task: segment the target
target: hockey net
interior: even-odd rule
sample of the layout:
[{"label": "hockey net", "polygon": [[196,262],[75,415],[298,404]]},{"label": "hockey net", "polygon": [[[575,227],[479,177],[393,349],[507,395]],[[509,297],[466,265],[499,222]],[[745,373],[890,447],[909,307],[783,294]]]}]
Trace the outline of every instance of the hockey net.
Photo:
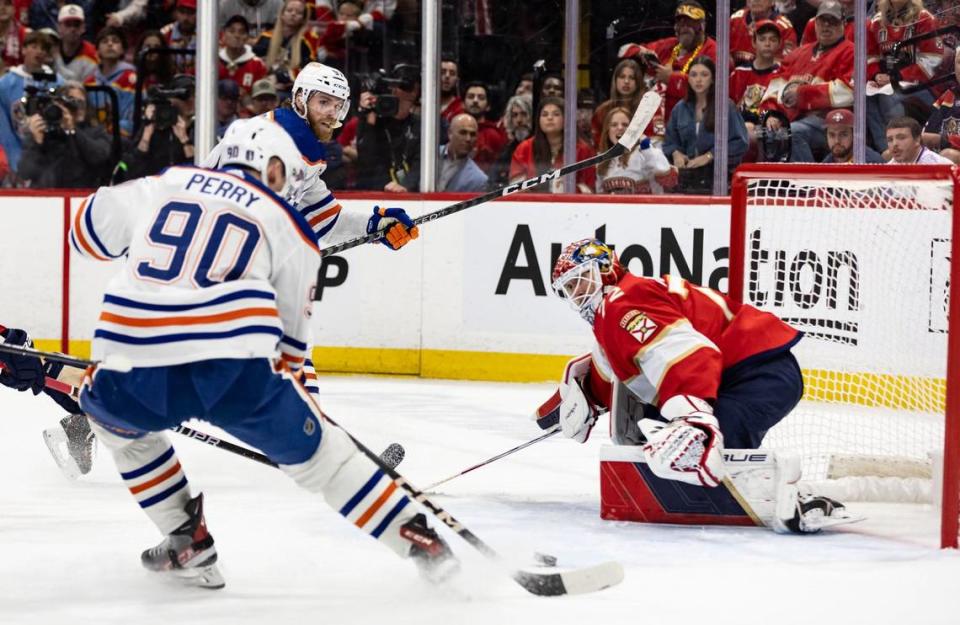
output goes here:
[{"label": "hockey net", "polygon": [[806,334],[794,350],[804,374],[805,391],[802,404],[766,435],[763,446],[801,455],[805,479],[836,486],[834,493],[848,499],[938,502],[940,493],[952,493],[943,499],[943,546],[957,546],[957,460],[960,429],[946,417],[957,403],[946,380],[958,380],[957,374],[948,376],[948,344],[960,338],[950,333],[950,299],[952,239],[957,228],[954,209],[958,196],[957,173],[947,166],[759,165],[738,170],[732,188],[730,292],[734,298],[774,313]]}]

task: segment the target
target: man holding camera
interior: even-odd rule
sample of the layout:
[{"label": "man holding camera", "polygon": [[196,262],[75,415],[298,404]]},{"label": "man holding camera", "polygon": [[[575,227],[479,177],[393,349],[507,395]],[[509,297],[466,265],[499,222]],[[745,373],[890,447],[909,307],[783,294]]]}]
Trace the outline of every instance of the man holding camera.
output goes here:
[{"label": "man holding camera", "polygon": [[110,162],[111,148],[110,138],[101,127],[90,125],[87,120],[86,91],[79,82],[71,81],[59,88],[52,97],[44,97],[39,111],[27,118],[28,135],[25,139],[23,152],[19,165],[19,176],[34,188],[87,188],[99,186],[107,177]]},{"label": "man holding camera", "polygon": [[379,75],[360,96],[358,112],[360,116],[357,132],[357,187],[361,189],[394,192],[414,192],[419,190],[420,165],[419,152],[420,147],[419,116],[413,113],[419,94],[419,69],[413,65],[398,64],[388,76]]}]

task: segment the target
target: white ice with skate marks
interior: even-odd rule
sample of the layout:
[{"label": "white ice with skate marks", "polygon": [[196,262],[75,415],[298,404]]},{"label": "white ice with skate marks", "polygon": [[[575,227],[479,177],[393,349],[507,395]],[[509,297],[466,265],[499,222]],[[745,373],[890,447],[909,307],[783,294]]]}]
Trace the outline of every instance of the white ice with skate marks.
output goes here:
[{"label": "white ice with skate marks", "polygon": [[[604,623],[809,623],[813,621],[944,624],[957,622],[956,581],[960,576],[960,555],[936,550],[936,518],[928,505],[856,505],[870,520],[818,536],[778,536],[765,529],[656,526],[602,521],[598,514],[598,445],[607,442],[605,423],[599,424],[586,446],[554,437],[442,486],[436,501],[498,551],[520,563],[530,563],[535,550],[557,556],[560,566],[584,566],[615,558],[625,564],[625,582],[595,595],[541,599],[528,594],[454,535],[447,537],[464,564],[457,580],[438,589],[417,578],[414,568],[342,521],[322,500],[301,491],[278,471],[171,433],[194,492],[205,491],[207,520],[216,540],[227,588],[216,592],[163,584],[139,566],[139,552],[161,538],[121,484],[110,459],[99,449],[92,474],[69,483],[50,459],[40,434],[63,416],[51,401],[0,387],[0,554],[0,623],[17,625],[61,623],[168,625],[175,623],[276,623],[387,624]],[[554,389],[549,385],[442,382],[408,378],[322,377],[323,408],[375,451],[397,440],[408,450],[400,470],[414,484],[429,484],[540,434],[529,415]]]}]

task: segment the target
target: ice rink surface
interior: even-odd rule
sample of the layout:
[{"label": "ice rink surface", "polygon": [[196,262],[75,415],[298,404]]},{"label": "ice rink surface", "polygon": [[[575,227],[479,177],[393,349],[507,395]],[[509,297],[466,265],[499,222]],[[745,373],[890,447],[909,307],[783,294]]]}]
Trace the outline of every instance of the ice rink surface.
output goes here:
[{"label": "ice rink surface", "polygon": [[[207,522],[216,539],[227,587],[219,591],[186,589],[142,570],[138,554],[161,538],[122,485],[108,454],[100,447],[92,473],[73,483],[64,478],[48,455],[40,433],[63,415],[52,401],[0,387],[0,624],[114,624],[133,625],[306,623],[384,625],[451,623],[597,624],[766,623],[960,624],[960,554],[937,550],[936,516],[928,505],[850,505],[870,516],[868,521],[819,536],[779,536],[761,528],[675,527],[606,522],[599,519],[598,447],[608,441],[604,423],[583,446],[557,436],[442,486],[435,500],[499,552],[524,565],[535,551],[557,555],[560,565],[578,566],[615,558],[624,564],[627,579],[619,586],[592,595],[542,599],[528,594],[456,536],[447,537],[464,564],[460,576],[438,588],[419,579],[413,567],[348,525],[319,498],[300,490],[279,471],[170,433],[194,492],[205,492]],[[529,415],[555,388],[546,384],[501,384],[358,376],[321,378],[322,408],[375,451],[399,441],[408,451],[400,470],[413,484],[428,485],[540,434]],[[192,423],[198,429],[215,432],[208,424]]]}]

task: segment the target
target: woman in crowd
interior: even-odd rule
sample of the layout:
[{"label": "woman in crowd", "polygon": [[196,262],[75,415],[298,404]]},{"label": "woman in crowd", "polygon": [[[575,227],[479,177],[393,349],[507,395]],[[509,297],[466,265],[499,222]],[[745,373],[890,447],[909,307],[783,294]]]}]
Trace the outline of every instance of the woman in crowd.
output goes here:
[{"label": "woman in crowd", "polygon": [[[520,142],[513,155],[510,170],[510,182],[514,183],[537,176],[550,170],[562,167],[564,161],[563,148],[564,106],[563,100],[557,97],[548,96],[541,100],[537,117],[537,126],[533,137]],[[591,167],[576,173],[576,189],[578,193],[592,193],[595,184],[596,174],[595,168]],[[595,154],[594,150],[584,142],[577,141],[575,161],[587,159]],[[555,193],[563,193],[563,184],[562,177],[557,177],[549,183],[547,188],[541,185],[534,190]]]},{"label": "woman in crowd", "polygon": [[623,59],[615,66],[610,88],[610,98],[599,105],[594,112],[592,119],[593,145],[599,146],[604,132],[604,120],[610,109],[618,107],[627,109],[631,117],[646,89],[639,64],[634,59]]},{"label": "woman in crowd", "polygon": [[313,52],[308,24],[306,3],[301,0],[286,0],[278,14],[274,28],[262,33],[253,48],[254,53],[262,58],[275,79],[278,91],[287,92],[292,88],[293,80],[300,69],[312,60]]},{"label": "woman in crowd", "polygon": [[[664,153],[677,169],[679,176],[679,192],[707,194],[712,192],[714,164],[714,148],[715,98],[714,91],[715,63],[707,57],[697,57],[689,68],[687,96],[674,107],[671,112],[662,149]],[[748,147],[748,136],[744,122],[733,102],[728,100],[728,142],[727,149],[729,168],[733,169],[741,160]]]},{"label": "woman in crowd", "polygon": [[[597,166],[597,193],[612,194],[660,194],[676,185],[677,175],[660,149],[651,145],[646,136],[633,150],[615,159],[604,162]],[[626,108],[616,107],[609,110],[603,121],[604,132],[600,139],[599,152],[604,152],[616,144],[629,125],[632,115]]]}]

